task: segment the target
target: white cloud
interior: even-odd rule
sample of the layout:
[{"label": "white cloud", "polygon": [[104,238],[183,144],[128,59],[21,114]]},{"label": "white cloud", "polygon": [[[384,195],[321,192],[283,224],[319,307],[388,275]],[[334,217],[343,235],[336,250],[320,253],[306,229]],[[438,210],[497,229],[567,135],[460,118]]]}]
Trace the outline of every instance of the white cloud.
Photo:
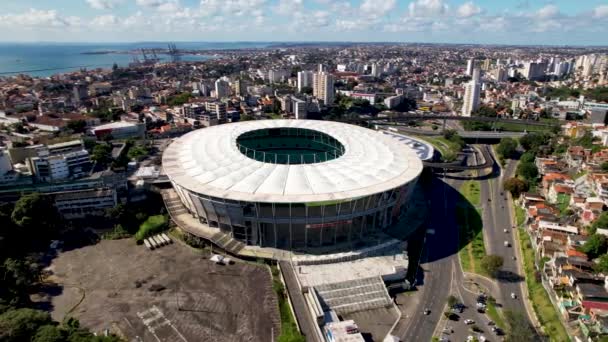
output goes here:
[{"label": "white cloud", "polygon": [[548,19],[557,17],[560,13],[559,8],[555,5],[547,5],[538,10],[537,15],[540,19]]},{"label": "white cloud", "polygon": [[469,2],[464,3],[458,8],[457,12],[460,17],[467,18],[481,13],[482,11],[480,7],[476,5],[471,1],[467,1]]},{"label": "white cloud", "polygon": [[365,0],[361,3],[360,8],[361,14],[365,16],[375,18],[384,16],[385,14],[394,9],[396,4],[396,0]]},{"label": "white cloud", "polygon": [[91,8],[101,10],[105,10],[112,9],[121,1],[117,0],[86,0],[86,2]]},{"label": "white cloud", "polygon": [[608,5],[598,5],[593,11],[593,16],[596,18],[604,18],[608,17]]},{"label": "white cloud", "polygon": [[287,14],[293,14],[296,12],[301,10],[303,6],[303,0],[278,0],[278,2],[274,9],[277,13],[286,15]]},{"label": "white cloud", "polygon": [[104,15],[96,17],[90,22],[93,27],[105,30],[108,29],[112,29],[119,24],[119,20],[116,16],[112,15]]},{"label": "white cloud", "polygon": [[65,27],[70,26],[70,21],[61,17],[56,10],[44,10],[30,9],[22,14],[10,14],[0,15],[0,25],[5,26],[13,26],[33,28],[56,27]]},{"label": "white cloud", "polygon": [[171,0],[167,1],[168,0],[136,0],[136,4],[140,6],[145,7],[155,8],[163,5],[169,2],[171,2]]},{"label": "white cloud", "polygon": [[447,14],[449,7],[443,0],[417,0],[410,3],[408,7],[410,16],[415,17],[424,17],[437,16]]}]

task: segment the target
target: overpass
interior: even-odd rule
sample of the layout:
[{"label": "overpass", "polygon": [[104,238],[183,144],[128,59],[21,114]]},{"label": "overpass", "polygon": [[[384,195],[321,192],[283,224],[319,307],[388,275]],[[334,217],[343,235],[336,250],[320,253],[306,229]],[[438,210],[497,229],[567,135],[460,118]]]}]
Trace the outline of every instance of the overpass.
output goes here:
[{"label": "overpass", "polygon": [[[499,139],[507,137],[515,138],[519,138],[524,136],[528,134],[527,132],[508,132],[486,131],[457,131],[458,135],[466,139]],[[393,125],[386,123],[381,124],[377,124],[376,126],[384,128],[385,127],[396,127],[398,131],[409,134],[421,135],[426,136],[439,136],[443,134],[441,131],[435,131],[423,130],[402,125],[397,124]]]},{"label": "overpass", "polygon": [[490,151],[490,147],[484,144],[480,150],[484,159],[484,163],[482,164],[470,166],[464,165],[457,163],[445,163],[423,162],[423,166],[435,169],[439,169],[455,171],[474,170],[478,170],[488,168],[493,166],[494,160]]},{"label": "overpass", "polygon": [[376,121],[387,122],[397,122],[421,120],[438,120],[477,121],[483,122],[506,123],[534,126],[539,126],[552,127],[557,124],[538,121],[530,120],[506,119],[495,117],[497,118],[487,117],[481,117],[473,116],[469,117],[453,115],[422,114],[405,113],[406,114],[401,114],[397,117],[393,118],[382,118],[360,119],[351,119],[354,121],[366,121],[372,123]]}]

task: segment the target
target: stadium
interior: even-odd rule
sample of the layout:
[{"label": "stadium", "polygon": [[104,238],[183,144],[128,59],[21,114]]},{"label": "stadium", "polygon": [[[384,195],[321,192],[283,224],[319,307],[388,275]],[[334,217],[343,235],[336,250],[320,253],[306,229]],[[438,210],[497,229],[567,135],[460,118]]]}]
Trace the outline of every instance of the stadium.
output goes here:
[{"label": "stadium", "polygon": [[285,249],[297,249],[333,245],[360,240],[395,223],[407,208],[408,200],[423,169],[421,157],[432,155],[432,147],[404,136],[337,122],[306,120],[260,120],[226,124],[193,131],[173,141],[163,153],[163,168],[180,200],[189,213],[204,225],[228,235],[247,245]]}]

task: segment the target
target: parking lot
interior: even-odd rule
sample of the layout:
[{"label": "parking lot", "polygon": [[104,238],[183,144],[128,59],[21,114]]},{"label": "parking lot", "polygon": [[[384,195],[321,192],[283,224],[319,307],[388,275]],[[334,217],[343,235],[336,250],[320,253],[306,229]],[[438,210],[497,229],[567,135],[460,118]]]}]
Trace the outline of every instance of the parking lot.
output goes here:
[{"label": "parking lot", "polygon": [[222,266],[209,261],[208,256],[181,244],[177,243],[151,251],[142,246],[138,246],[130,239],[114,241],[102,241],[98,244],[60,253],[53,261],[50,267],[52,274],[47,281],[57,283],[59,291],[51,295],[49,302],[53,318],[60,321],[66,316],[72,316],[80,320],[83,325],[97,332],[109,329],[122,335],[128,340],[151,341],[270,341],[278,336],[280,328],[277,302],[271,286],[271,276],[265,267],[253,264],[239,263]]}]

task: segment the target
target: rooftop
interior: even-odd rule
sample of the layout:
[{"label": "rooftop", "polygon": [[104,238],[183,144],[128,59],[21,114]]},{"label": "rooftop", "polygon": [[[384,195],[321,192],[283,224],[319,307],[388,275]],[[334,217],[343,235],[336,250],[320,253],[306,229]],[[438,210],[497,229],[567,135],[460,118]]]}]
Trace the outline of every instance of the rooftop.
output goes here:
[{"label": "rooftop", "polygon": [[[190,191],[216,197],[246,201],[285,203],[318,202],[344,200],[371,195],[396,188],[417,178],[422,171],[422,162],[413,149],[407,144],[375,131],[357,126],[335,122],[307,120],[257,120],[221,125],[193,131],[177,139],[168,147],[163,156],[163,167],[171,180]],[[292,165],[258,161],[243,153],[237,146],[237,138],[248,132],[274,128],[298,128],[320,132],[333,138],[343,146],[344,153],[340,157],[322,162]]]}]

